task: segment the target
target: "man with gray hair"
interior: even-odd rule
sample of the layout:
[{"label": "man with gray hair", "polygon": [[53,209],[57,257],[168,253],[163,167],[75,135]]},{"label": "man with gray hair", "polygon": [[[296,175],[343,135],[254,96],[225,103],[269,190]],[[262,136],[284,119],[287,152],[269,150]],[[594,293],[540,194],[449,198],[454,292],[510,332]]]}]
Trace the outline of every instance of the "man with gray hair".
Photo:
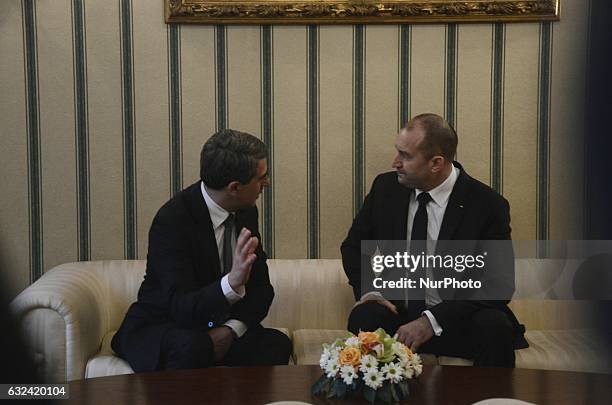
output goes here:
[{"label": "man with gray hair", "polygon": [[277,330],[263,328],[259,323],[266,317],[274,295],[258,230],[258,216],[255,202],[268,183],[266,146],[253,135],[227,129],[214,134],[204,145],[201,153],[200,172],[201,180],[183,190],[163,205],[157,213],[150,228],[146,274],[135,303],[131,305],[119,330],[112,340],[113,350],[127,361],[136,372],[160,370],[200,368],[217,365],[287,365],[292,346],[287,336]]},{"label": "man with gray hair", "polygon": [[453,161],[458,143],[455,131],[442,117],[434,114],[422,114],[411,119],[395,138],[396,153],[392,166],[396,171],[380,174],[375,180],[341,247],[344,268],[357,301],[349,317],[348,328],[353,332],[374,330],[381,327],[411,348],[422,352],[473,359],[476,366],[515,367],[514,349],[528,346],[523,336],[524,330],[506,304],[514,289],[513,257],[510,243],[500,244],[509,247],[509,255],[501,257],[502,266],[511,269],[502,278],[503,299],[475,300],[459,294],[451,299],[439,295],[438,289],[428,288],[424,295],[416,298],[408,294],[407,300],[389,301],[378,291],[362,290],[363,262],[360,242],[370,240],[388,241],[397,240],[409,241],[411,254],[418,255],[423,250],[427,251],[428,242],[457,240],[468,241],[487,241],[510,240],[510,218],[508,202],[488,186],[470,177],[459,163]]}]

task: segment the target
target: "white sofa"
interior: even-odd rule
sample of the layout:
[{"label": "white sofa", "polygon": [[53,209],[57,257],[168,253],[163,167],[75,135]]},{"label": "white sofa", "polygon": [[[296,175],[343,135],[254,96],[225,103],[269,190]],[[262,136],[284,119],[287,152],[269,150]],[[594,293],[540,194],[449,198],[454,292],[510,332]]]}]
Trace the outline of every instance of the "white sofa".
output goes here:
[{"label": "white sofa", "polygon": [[[131,373],[130,365],[113,354],[110,344],[113,335],[120,324],[129,305],[134,301],[144,274],[145,261],[118,260],[69,263],[53,268],[14,299],[11,305],[24,330],[38,368],[46,381],[57,382],[111,375]],[[322,343],[331,341],[345,333],[346,320],[354,301],[339,260],[277,260],[268,260],[271,281],[275,288],[276,296],[264,325],[284,329],[292,340],[294,349],[293,360],[295,364],[317,364]],[[607,349],[590,328],[588,303],[582,302],[533,300],[512,302],[512,307],[519,320],[527,326],[527,339],[532,347],[517,351],[517,367],[600,372],[612,372],[603,351]],[[533,282],[530,278],[536,268],[546,265],[545,260],[521,259],[517,261],[517,290],[532,288]],[[439,356],[425,355],[425,363],[447,365],[470,365],[468,360]]]}]

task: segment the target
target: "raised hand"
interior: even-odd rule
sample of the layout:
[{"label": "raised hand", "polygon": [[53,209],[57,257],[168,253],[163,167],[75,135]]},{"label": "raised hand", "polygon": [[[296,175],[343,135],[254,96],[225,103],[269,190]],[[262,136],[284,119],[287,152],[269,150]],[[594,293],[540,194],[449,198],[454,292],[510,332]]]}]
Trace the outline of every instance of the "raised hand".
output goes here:
[{"label": "raised hand", "polygon": [[251,231],[243,227],[237,239],[233,257],[232,269],[228,275],[228,281],[233,290],[237,290],[248,282],[253,264],[257,257],[255,251],[259,242],[257,238],[251,235]]}]

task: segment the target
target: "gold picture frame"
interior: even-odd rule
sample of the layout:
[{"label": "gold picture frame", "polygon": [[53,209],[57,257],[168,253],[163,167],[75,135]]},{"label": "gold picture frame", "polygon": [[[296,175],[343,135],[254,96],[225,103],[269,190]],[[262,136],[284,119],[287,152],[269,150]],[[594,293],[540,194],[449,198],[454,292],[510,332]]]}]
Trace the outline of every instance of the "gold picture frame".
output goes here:
[{"label": "gold picture frame", "polygon": [[397,0],[393,1],[359,0],[300,0],[296,1],[278,0],[219,0],[215,1],[195,0],[165,0],[165,23],[228,24],[314,24],[411,23],[485,22],[508,22],[553,21],[559,20],[559,0],[462,0],[458,1],[440,0]]}]

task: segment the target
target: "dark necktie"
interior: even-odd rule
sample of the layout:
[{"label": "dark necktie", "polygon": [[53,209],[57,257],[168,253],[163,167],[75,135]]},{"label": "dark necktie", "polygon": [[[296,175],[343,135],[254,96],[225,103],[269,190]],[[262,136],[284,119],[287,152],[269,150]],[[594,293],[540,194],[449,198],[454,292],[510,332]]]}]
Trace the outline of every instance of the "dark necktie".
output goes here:
[{"label": "dark necktie", "polygon": [[428,193],[424,192],[418,195],[417,200],[419,205],[414,218],[411,233],[411,254],[421,254],[423,251],[426,255],[428,217],[426,207],[428,202],[432,201],[432,197]]},{"label": "dark necktie", "polygon": [[[417,196],[418,206],[413,222],[411,231],[410,254],[413,255],[427,254],[427,233],[428,217],[426,207],[429,202],[433,199],[428,193],[424,192]],[[406,308],[410,320],[420,317],[422,312],[426,309],[424,297],[424,289],[417,294],[414,294],[411,300],[406,301]],[[421,268],[412,274],[418,278],[425,277],[425,268]]]},{"label": "dark necktie", "polygon": [[224,226],[223,253],[223,274],[226,274],[230,272],[232,267],[233,261],[233,253],[232,244],[233,232],[232,232],[235,227],[235,219],[234,214],[230,213],[226,220],[223,222]]}]

